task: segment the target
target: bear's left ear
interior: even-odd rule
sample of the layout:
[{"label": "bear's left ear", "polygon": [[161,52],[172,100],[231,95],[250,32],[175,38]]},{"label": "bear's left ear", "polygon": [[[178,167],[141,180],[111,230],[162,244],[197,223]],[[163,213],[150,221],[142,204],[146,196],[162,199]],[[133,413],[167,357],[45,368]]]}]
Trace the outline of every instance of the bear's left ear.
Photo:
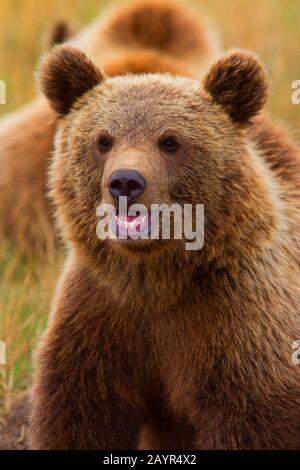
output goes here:
[{"label": "bear's left ear", "polygon": [[235,50],[229,52],[218,60],[211,68],[203,83],[204,89],[208,92],[215,102],[219,104],[230,117],[232,121],[242,126],[248,124],[251,118],[255,116],[263,107],[268,97],[268,82],[264,68],[259,62],[254,55],[246,51],[239,50]]},{"label": "bear's left ear", "polygon": [[64,115],[68,113],[76,100],[102,81],[103,77],[100,71],[84,53],[78,49],[67,45],[61,45],[53,48],[51,52],[45,55],[40,64],[38,72],[38,77],[41,90],[48,100],[52,108],[60,114]]}]

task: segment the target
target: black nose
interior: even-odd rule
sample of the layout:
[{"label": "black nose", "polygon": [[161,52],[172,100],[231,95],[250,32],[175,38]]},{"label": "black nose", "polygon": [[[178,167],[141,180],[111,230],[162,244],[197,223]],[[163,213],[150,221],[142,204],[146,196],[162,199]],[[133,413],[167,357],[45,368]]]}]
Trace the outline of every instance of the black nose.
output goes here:
[{"label": "black nose", "polygon": [[121,169],[114,172],[111,176],[108,184],[110,193],[113,197],[117,199],[121,196],[127,196],[128,200],[133,200],[142,194],[146,186],[146,182],[143,176],[138,172],[134,170]]}]

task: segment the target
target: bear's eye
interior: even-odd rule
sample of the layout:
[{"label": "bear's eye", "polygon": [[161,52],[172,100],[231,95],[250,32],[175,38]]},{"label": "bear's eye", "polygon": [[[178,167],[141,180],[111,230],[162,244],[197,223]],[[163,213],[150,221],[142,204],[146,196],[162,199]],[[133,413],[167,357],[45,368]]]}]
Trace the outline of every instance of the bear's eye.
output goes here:
[{"label": "bear's eye", "polygon": [[107,151],[111,149],[112,147],[113,141],[112,143],[112,138],[111,138],[108,136],[101,136],[98,140],[98,145],[99,149],[103,151]]},{"label": "bear's eye", "polygon": [[171,136],[170,136],[163,138],[160,142],[160,147],[161,149],[170,153],[172,153],[176,151],[178,149],[179,145],[175,137]]}]

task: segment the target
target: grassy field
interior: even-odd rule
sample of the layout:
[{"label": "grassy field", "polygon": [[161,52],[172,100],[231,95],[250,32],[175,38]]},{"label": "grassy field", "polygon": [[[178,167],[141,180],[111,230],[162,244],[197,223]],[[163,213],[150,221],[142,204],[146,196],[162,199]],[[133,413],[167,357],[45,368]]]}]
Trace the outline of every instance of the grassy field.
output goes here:
[{"label": "grassy field", "polygon": [[[295,137],[299,139],[300,117],[300,107],[291,103],[291,83],[300,77],[300,63],[298,56],[300,21],[300,0],[255,0],[196,0],[192,2],[200,13],[209,19],[214,28],[218,31],[224,48],[241,47],[256,51],[267,65],[272,83],[272,95],[268,107],[275,117],[286,123],[294,132]],[[61,253],[53,260],[42,265],[39,261],[22,259],[5,241],[0,241],[0,338],[7,343],[7,364],[0,367],[0,409],[6,409],[17,391],[26,387],[30,381],[31,363],[31,353],[44,326],[55,283],[62,261]],[[0,105],[0,116],[15,109],[35,96],[35,87],[33,73],[37,60],[43,48],[43,36],[56,19],[70,18],[83,25],[93,18],[103,8],[112,2],[100,0],[51,0],[0,0],[0,79],[5,81],[7,86],[7,105]]]}]

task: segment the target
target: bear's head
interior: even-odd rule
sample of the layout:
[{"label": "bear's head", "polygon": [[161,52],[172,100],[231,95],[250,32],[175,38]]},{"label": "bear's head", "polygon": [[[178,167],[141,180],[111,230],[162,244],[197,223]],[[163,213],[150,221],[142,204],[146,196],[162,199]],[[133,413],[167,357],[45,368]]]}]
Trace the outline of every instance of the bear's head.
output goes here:
[{"label": "bear's head", "polygon": [[[220,58],[211,68],[201,85],[195,80],[163,74],[130,75],[106,78],[80,50],[67,46],[58,46],[42,60],[39,73],[40,86],[51,105],[60,116],[54,159],[51,169],[51,185],[60,221],[66,237],[75,248],[84,250],[97,260],[117,254],[127,257],[158,253],[197,258],[193,250],[186,250],[187,237],[174,239],[172,228],[168,239],[152,239],[148,236],[154,225],[152,205],[193,206],[192,225],[195,230],[196,217],[194,209],[197,204],[204,205],[205,220],[204,235],[204,246],[212,247],[210,256],[217,252],[217,245],[231,244],[232,230],[241,235],[250,218],[256,223],[261,214],[261,229],[267,229],[270,219],[268,211],[248,216],[241,209],[245,204],[250,208],[254,197],[261,201],[262,194],[267,197],[256,172],[253,153],[246,134],[252,120],[261,110],[266,100],[268,87],[264,69],[253,55],[244,51],[232,51]],[[96,211],[103,203],[115,209],[116,239],[101,239],[96,232],[99,216]],[[127,199],[129,209],[139,203],[146,209],[120,215],[119,201]],[[136,231],[147,236],[134,238],[119,236],[128,230]],[[171,212],[174,221],[179,214]]]}]

